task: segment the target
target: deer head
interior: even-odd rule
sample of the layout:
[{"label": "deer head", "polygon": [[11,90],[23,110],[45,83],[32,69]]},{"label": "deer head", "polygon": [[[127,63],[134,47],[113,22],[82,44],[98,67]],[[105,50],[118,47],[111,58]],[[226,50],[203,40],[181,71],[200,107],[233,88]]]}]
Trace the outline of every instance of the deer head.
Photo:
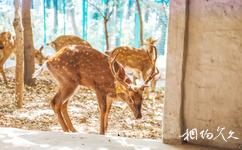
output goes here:
[{"label": "deer head", "polygon": [[13,47],[14,43],[14,36],[9,32],[2,32],[0,35],[0,41],[1,43],[0,44],[4,46],[5,47]]},{"label": "deer head", "polygon": [[150,36],[147,40],[146,38],[146,43],[144,44],[151,45],[156,45],[154,44],[158,41],[156,40],[151,37]]},{"label": "deer head", "polygon": [[146,49],[149,56],[149,57],[153,58],[157,58],[157,49],[155,45],[155,44],[157,41],[158,40],[154,40],[154,39],[150,37],[151,38],[146,39],[145,45],[148,47]]},{"label": "deer head", "polygon": [[152,61],[152,68],[149,75],[148,76],[145,80],[143,85],[137,85],[128,78],[125,74],[123,67],[120,67],[118,71],[116,72],[115,70],[114,63],[116,59],[119,54],[118,54],[111,58],[110,64],[110,68],[113,75],[115,79],[116,92],[120,98],[126,102],[129,106],[134,114],[135,118],[138,119],[142,117],[141,113],[142,99],[143,101],[142,95],[145,88],[150,80],[159,72],[156,71],[158,71],[155,66],[155,61]]},{"label": "deer head", "polygon": [[45,56],[44,56],[42,51],[44,47],[45,46],[41,46],[39,49],[35,49],[34,51],[35,63],[41,66],[43,63],[45,61],[49,58]]}]

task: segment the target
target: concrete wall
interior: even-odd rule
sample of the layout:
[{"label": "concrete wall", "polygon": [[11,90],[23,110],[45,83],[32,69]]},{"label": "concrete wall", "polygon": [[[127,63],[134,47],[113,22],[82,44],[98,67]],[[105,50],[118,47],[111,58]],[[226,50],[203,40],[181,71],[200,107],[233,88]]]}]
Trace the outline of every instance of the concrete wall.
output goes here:
[{"label": "concrete wall", "polygon": [[[187,129],[195,128],[199,131],[207,129],[216,136],[220,133],[217,130],[218,126],[227,128],[223,132],[225,138],[227,138],[230,130],[235,131],[234,135],[240,139],[236,140],[231,139],[226,142],[220,137],[215,140],[200,139],[187,141],[190,143],[215,146],[236,149],[242,149],[242,139],[242,0],[171,0],[170,20],[168,39],[167,85],[166,90],[167,94],[165,102],[164,123],[164,142],[171,143],[170,141],[178,141],[182,138],[176,135],[181,135]],[[184,31],[179,33],[175,31]],[[183,29],[179,28],[185,26]],[[178,45],[179,42],[183,44]]]}]

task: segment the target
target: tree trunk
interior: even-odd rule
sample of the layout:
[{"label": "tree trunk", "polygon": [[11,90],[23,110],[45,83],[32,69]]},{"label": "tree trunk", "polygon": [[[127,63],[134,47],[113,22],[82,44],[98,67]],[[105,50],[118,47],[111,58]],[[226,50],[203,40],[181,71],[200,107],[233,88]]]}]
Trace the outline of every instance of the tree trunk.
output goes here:
[{"label": "tree trunk", "polygon": [[57,0],[53,0],[54,10],[54,32],[56,35],[58,28],[58,1]]},{"label": "tree trunk", "polygon": [[75,15],[75,11],[74,7],[73,2],[74,1],[70,0],[67,2],[69,3],[68,7],[69,9],[69,13],[72,25],[74,33],[77,35],[79,35],[79,34],[76,24]]},{"label": "tree trunk", "polygon": [[24,84],[23,80],[24,62],[24,54],[23,37],[23,29],[21,19],[20,8],[21,10],[20,4],[20,0],[14,0],[15,12],[15,17],[13,23],[14,28],[16,36],[15,44],[16,56],[16,77],[16,95],[17,105],[20,109],[22,106],[23,100],[23,96]]},{"label": "tree trunk", "polygon": [[88,0],[82,0],[82,36],[84,40],[87,40],[87,29],[88,25],[87,27],[88,19]]},{"label": "tree trunk", "polygon": [[136,0],[136,2],[138,10],[139,15],[140,27],[140,45],[141,45],[145,44],[143,42],[143,25],[142,14],[140,6],[139,0]]},{"label": "tree trunk", "polygon": [[22,20],[24,31],[24,68],[24,83],[30,86],[34,84],[33,83],[32,75],[34,72],[35,67],[34,60],[34,56],[33,52],[34,48],[33,39],[32,28],[31,19],[31,15],[30,11],[32,0],[23,0],[22,3]]},{"label": "tree trunk", "polygon": [[104,18],[104,28],[105,32],[106,46],[106,50],[109,50],[109,38],[107,26],[108,20],[105,16]]}]

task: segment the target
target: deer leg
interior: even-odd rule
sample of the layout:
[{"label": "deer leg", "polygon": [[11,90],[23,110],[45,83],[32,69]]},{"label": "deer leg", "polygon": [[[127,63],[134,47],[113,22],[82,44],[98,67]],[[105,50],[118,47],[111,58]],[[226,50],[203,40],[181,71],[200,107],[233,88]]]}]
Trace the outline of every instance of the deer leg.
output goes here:
[{"label": "deer leg", "polygon": [[60,88],[59,90],[54,97],[51,102],[51,106],[55,113],[58,119],[58,121],[60,124],[64,132],[68,132],[68,128],[65,122],[61,113],[62,102],[62,98]]},{"label": "deer leg", "polygon": [[156,87],[157,80],[153,78],[151,84],[151,91],[154,92]]},{"label": "deer leg", "polygon": [[62,114],[65,119],[66,124],[68,128],[71,132],[76,132],[78,131],[74,128],[69,116],[68,113],[67,109],[68,101],[66,101],[63,105]]},{"label": "deer leg", "polygon": [[4,81],[7,86],[7,79],[5,73],[2,66],[1,68],[0,66],[0,71],[2,75]]},{"label": "deer leg", "polygon": [[[68,99],[74,92],[77,87],[77,85],[73,84],[70,86],[62,86],[60,92],[61,90],[61,96],[62,100],[60,101],[62,102],[61,105],[61,113],[60,113],[62,120],[63,118],[63,123],[64,121],[66,128],[67,126],[68,131],[75,132],[76,132],[76,131],[73,126],[69,117],[67,109]],[[62,122],[61,120],[60,124]]]},{"label": "deer leg", "polygon": [[146,87],[145,90],[146,95],[148,99],[150,98],[150,94],[149,87]]},{"label": "deer leg", "polygon": [[104,135],[105,133],[105,115],[107,110],[106,99],[106,95],[104,95],[98,92],[96,92],[98,101],[99,108],[100,118],[100,134]]},{"label": "deer leg", "polygon": [[[144,92],[146,95],[149,100],[150,91],[149,93],[149,87],[146,87]],[[147,77],[147,71],[145,69],[143,72],[142,70],[142,76],[144,81]]]},{"label": "deer leg", "polygon": [[112,98],[108,96],[106,98],[106,112],[104,118],[104,126],[105,132],[107,132],[108,122],[108,116],[111,108],[112,102]]},{"label": "deer leg", "polygon": [[136,82],[137,79],[141,79],[141,76],[140,71],[135,70],[133,74],[133,80],[134,84],[138,84]]}]

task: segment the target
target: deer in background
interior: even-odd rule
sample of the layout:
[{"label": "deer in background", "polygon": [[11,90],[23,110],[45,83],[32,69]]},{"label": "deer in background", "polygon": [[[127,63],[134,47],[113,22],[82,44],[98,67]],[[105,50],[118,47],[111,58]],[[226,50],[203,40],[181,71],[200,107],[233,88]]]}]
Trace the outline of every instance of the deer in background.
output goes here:
[{"label": "deer in background", "polygon": [[44,56],[42,51],[44,48],[44,46],[42,46],[38,49],[35,49],[34,51],[35,63],[41,66],[42,65],[44,61],[45,61],[50,57]]},{"label": "deer in background", "polygon": [[1,48],[0,51],[0,72],[2,75],[3,79],[5,83],[6,84],[7,84],[7,80],[4,70],[3,66],[6,61],[12,53],[13,52],[15,52],[14,40],[14,36],[9,32],[3,32],[1,33],[0,34],[0,42],[3,46],[2,50]]},{"label": "deer in background", "polygon": [[[49,46],[53,48],[56,52],[60,50],[62,48],[69,45],[83,45],[88,47],[92,47],[88,42],[84,40],[77,36],[73,35],[62,35],[58,37],[53,41],[49,43],[47,43],[47,46]],[[36,60],[38,60],[39,65],[43,65],[41,64],[49,58],[42,53],[43,47],[39,48],[41,49],[35,51],[35,56]]]},{"label": "deer in background", "polygon": [[[157,50],[154,44],[155,44],[156,40],[151,39],[153,38],[148,38],[145,43],[146,47],[139,48],[135,48],[127,46],[123,46],[119,47],[116,48],[111,51],[106,51],[105,53],[111,56],[112,58],[115,54],[116,56],[119,52],[119,56],[117,58],[117,62],[118,62],[123,65],[123,67],[130,69],[134,71],[134,80],[138,78],[138,79],[142,79],[145,80],[149,74],[153,67],[153,62],[156,62],[157,56]],[[156,82],[155,77],[153,80],[152,78],[152,83],[151,88],[153,92],[155,89]],[[149,89],[147,88],[146,92],[148,97],[149,97]],[[159,70],[157,69],[156,69],[157,71]]]},{"label": "deer in background", "polygon": [[55,48],[56,53],[58,51],[65,46],[72,45],[83,45],[88,47],[92,47],[88,42],[84,40],[77,36],[73,35],[62,35],[58,37],[53,41],[47,44],[47,46],[51,46],[54,50]]},{"label": "deer in background", "polygon": [[80,84],[92,89],[96,92],[98,102],[98,106],[100,115],[100,134],[105,134],[108,126],[108,116],[111,106],[113,99],[120,99],[126,102],[131,109],[137,119],[142,117],[141,112],[142,100],[142,94],[144,89],[149,81],[154,77],[156,73],[155,66],[155,62],[151,63],[153,64],[152,70],[145,80],[144,84],[140,86],[135,86],[133,82],[129,79],[125,72],[123,68],[116,60],[119,56],[119,54],[113,55],[110,57],[90,47],[79,45],[72,45],[63,48],[57,52],[54,56],[50,57],[42,66],[41,68],[34,73],[33,78],[37,77],[42,71],[47,70],[51,73],[54,78],[58,81],[59,85],[58,91],[52,100],[51,103],[52,108],[57,116],[60,124],[64,132],[74,132],[76,131],[72,124],[67,111],[67,106],[69,99]]},{"label": "deer in background", "polygon": [[[15,43],[15,37],[9,32],[4,32],[0,33],[0,45],[2,45],[2,47],[0,49],[0,72],[2,75],[3,79],[5,83],[6,84],[7,84],[7,80],[4,70],[3,66],[6,61],[10,56],[13,52],[14,54],[16,50],[15,51],[15,46],[14,41]],[[34,53],[37,51],[40,51],[35,49],[34,52]],[[35,61],[40,61],[38,60],[37,60]],[[38,59],[37,57],[36,59]]]}]

